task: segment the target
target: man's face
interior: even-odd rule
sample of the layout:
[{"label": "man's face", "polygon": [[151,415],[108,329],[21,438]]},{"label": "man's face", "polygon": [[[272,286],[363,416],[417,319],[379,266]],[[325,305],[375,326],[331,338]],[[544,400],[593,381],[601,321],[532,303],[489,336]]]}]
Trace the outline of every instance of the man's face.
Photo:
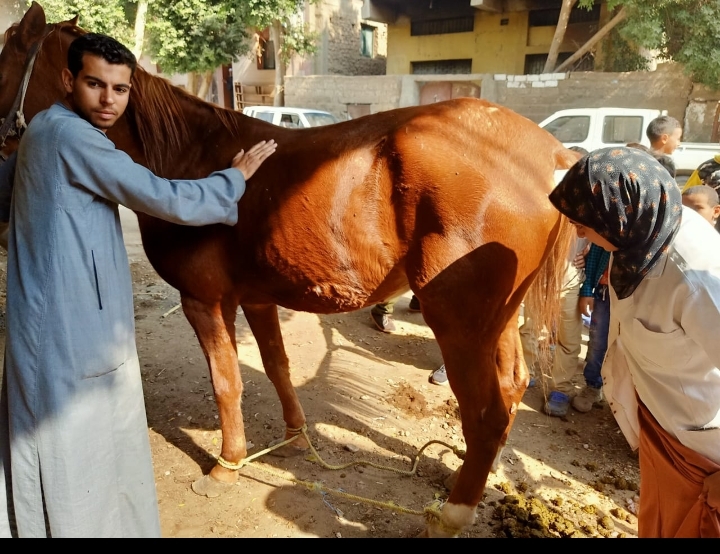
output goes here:
[{"label": "man's face", "polygon": [[683,195],[682,200],[683,205],[692,209],[709,222],[714,225],[720,215],[720,205],[711,207],[707,199],[704,194],[695,194],[691,195]]},{"label": "man's face", "polygon": [[662,152],[666,154],[672,154],[676,150],[680,143],[682,134],[682,130],[680,127],[676,127],[671,134],[667,135],[667,139],[662,148]]},{"label": "man's face", "polygon": [[104,132],[111,128],[126,109],[129,99],[131,72],[130,67],[120,64],[110,64],[102,58],[91,54],[83,54],[83,67],[75,79],[67,68],[63,69],[62,78],[68,95],[67,99],[74,111],[91,124]]}]

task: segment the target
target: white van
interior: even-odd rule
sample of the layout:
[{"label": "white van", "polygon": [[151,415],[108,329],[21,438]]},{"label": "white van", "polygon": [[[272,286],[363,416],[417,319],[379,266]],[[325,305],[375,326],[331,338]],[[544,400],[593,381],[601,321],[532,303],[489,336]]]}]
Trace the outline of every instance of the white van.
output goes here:
[{"label": "white van", "polygon": [[309,109],[282,107],[260,106],[250,106],[244,108],[242,114],[263,120],[276,125],[289,128],[304,128],[315,127],[337,123],[339,121],[331,114],[324,111]]}]

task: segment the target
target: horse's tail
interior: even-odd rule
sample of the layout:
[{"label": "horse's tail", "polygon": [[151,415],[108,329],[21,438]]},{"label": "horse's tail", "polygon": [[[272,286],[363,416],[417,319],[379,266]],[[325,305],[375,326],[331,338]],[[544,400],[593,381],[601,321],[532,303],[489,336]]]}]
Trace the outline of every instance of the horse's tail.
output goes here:
[{"label": "horse's tail", "polygon": [[[532,325],[536,337],[540,338],[544,328],[549,335],[554,329],[560,313],[560,296],[564,283],[569,251],[575,230],[569,219],[558,213],[558,220],[554,229],[555,239],[543,264],[525,296],[525,305],[530,306],[533,317]],[[583,154],[561,147],[555,153],[556,169],[569,169]],[[540,340],[538,346],[538,356],[542,371],[549,374],[552,362],[549,346],[551,340]]]}]

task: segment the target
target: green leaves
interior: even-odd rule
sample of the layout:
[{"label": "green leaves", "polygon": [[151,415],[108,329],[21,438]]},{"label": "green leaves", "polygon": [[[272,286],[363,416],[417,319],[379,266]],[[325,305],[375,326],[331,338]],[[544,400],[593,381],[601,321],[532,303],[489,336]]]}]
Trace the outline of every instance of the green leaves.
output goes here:
[{"label": "green leaves", "polygon": [[239,18],[233,2],[214,0],[153,0],[149,7],[147,26],[149,51],[155,61],[168,73],[205,72],[213,70],[220,65],[229,63],[240,56],[249,52],[250,46],[246,22]]},{"label": "green leaves", "polygon": [[[53,23],[71,19],[77,15],[79,16],[79,25],[86,30],[110,35],[129,47],[133,45],[133,31],[129,17],[134,11],[134,2],[130,0],[42,0],[41,4],[46,14],[46,20]],[[31,0],[26,1],[28,8],[31,4]]]},{"label": "green leaves", "polygon": [[681,63],[695,81],[720,90],[720,3],[716,0],[628,0],[622,3],[631,11],[629,17],[619,30],[623,38],[639,46],[658,51],[663,58]]},{"label": "green leaves", "polygon": [[260,30],[270,27],[276,20],[280,23],[282,30],[282,43],[278,49],[282,63],[287,64],[294,54],[303,55],[312,54],[317,51],[317,33],[310,32],[307,25],[303,23],[302,12],[307,4],[315,4],[319,0],[244,0],[237,5],[240,17],[247,22],[250,27]]},{"label": "green leaves", "polygon": [[[286,65],[294,54],[311,54],[315,52],[317,35],[309,31],[303,20],[302,13],[307,3],[313,3],[318,0],[149,0],[145,30],[146,50],[165,73],[205,73],[249,53],[252,33],[268,28],[276,21],[280,23],[283,34],[278,50],[282,60]],[[130,47],[135,44],[134,31],[138,0],[41,0],[48,22],[56,22],[70,19],[78,14],[80,26],[87,30],[111,35]]]}]

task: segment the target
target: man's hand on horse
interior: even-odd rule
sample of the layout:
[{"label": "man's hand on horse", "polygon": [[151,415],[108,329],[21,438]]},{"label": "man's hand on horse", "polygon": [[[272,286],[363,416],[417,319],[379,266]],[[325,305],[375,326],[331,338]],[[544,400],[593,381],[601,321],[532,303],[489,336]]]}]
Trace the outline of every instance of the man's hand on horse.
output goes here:
[{"label": "man's hand on horse", "polygon": [[275,152],[277,145],[273,139],[266,141],[262,141],[254,145],[246,152],[242,150],[236,154],[232,161],[232,167],[241,171],[246,181],[251,177],[260,166],[271,154]]}]

